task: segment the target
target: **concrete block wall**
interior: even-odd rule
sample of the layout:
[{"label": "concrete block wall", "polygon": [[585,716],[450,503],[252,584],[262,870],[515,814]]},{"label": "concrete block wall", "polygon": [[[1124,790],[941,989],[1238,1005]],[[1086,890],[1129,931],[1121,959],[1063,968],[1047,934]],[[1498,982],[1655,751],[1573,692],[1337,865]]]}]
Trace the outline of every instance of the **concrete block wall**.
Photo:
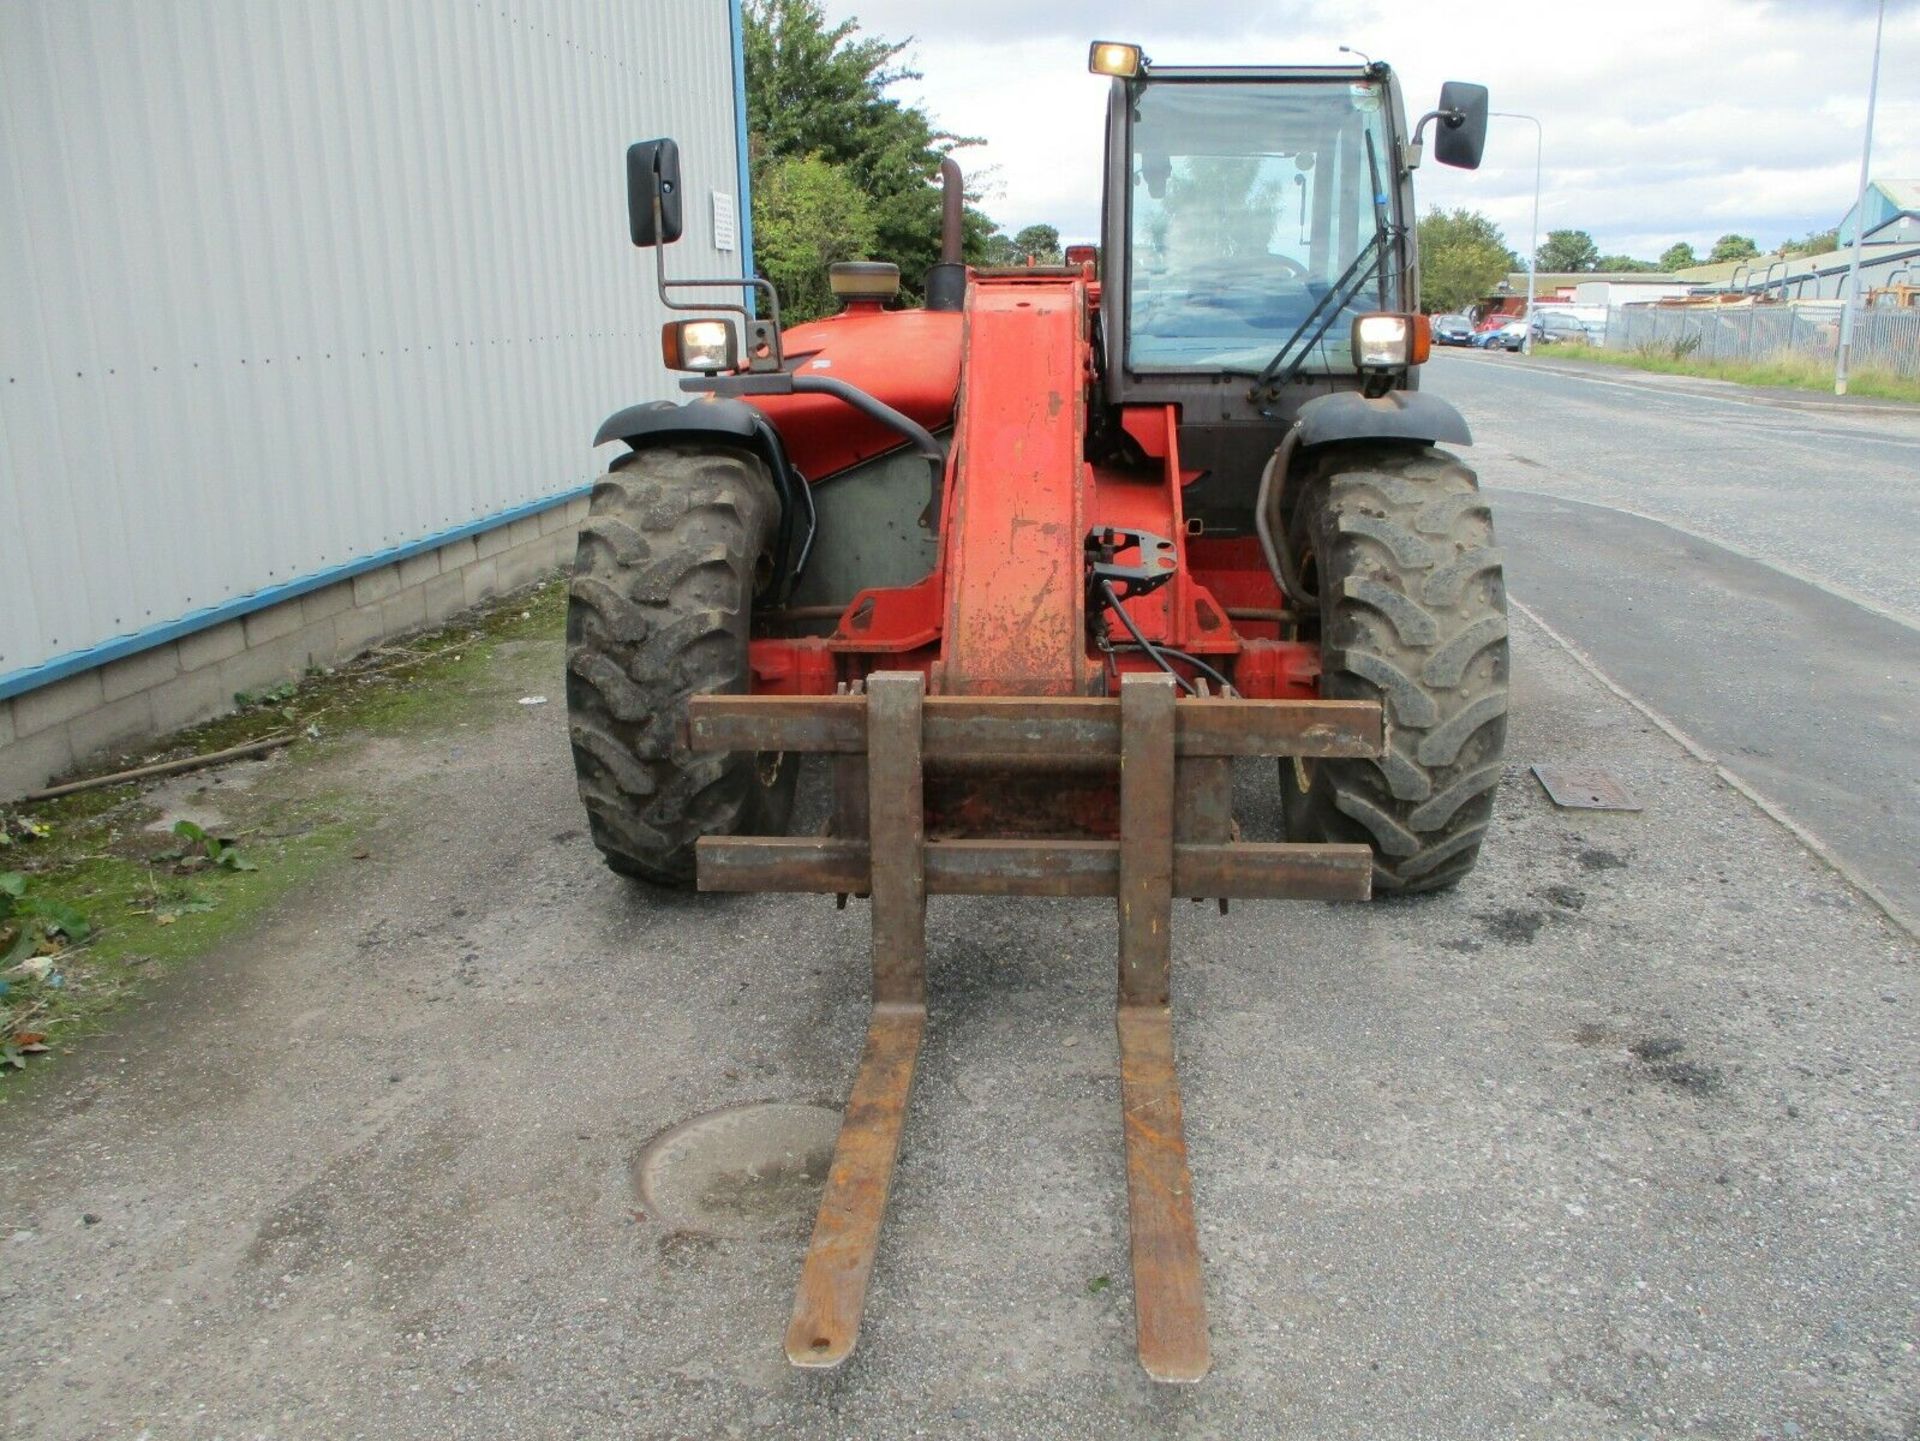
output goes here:
[{"label": "concrete block wall", "polygon": [[0,801],[17,798],[105,752],[124,748],[230,711],[237,693],[259,691],[299,677],[312,667],[338,665],[385,641],[445,622],[461,611],[572,563],[577,531],[589,504],[583,496],[492,530],[463,538],[6,699],[0,699]]}]

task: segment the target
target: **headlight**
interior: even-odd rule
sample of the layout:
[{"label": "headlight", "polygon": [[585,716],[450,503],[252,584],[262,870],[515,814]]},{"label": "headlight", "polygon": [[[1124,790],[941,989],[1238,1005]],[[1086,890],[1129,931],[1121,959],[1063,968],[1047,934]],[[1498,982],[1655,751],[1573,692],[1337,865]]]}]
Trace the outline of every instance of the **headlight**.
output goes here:
[{"label": "headlight", "polygon": [[1096,41],[1091,44],[1089,55],[1089,70],[1093,73],[1122,78],[1132,78],[1139,74],[1146,64],[1140,45]]},{"label": "headlight", "polygon": [[1352,356],[1356,368],[1363,371],[1398,371],[1422,363],[1428,358],[1431,341],[1430,323],[1427,316],[1377,312],[1356,317],[1352,330]]},{"label": "headlight", "polygon": [[738,365],[738,346],[734,325],[725,319],[703,319],[667,323],[662,330],[663,359],[669,369],[712,373],[735,370]]}]

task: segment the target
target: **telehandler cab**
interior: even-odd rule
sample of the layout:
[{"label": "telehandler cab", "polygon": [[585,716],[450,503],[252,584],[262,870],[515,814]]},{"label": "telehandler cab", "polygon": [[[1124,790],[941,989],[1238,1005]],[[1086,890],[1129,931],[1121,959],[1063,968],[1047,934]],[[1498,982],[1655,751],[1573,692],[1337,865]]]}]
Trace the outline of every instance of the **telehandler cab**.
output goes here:
[{"label": "telehandler cab", "polygon": [[[594,839],[613,869],[658,885],[871,896],[873,1012],[785,1343],[796,1366],[837,1366],[855,1345],[925,1017],[925,906],[928,893],[1118,898],[1118,1028],[1139,1360],[1157,1380],[1196,1381],[1209,1369],[1209,1341],[1169,1009],[1173,897],[1346,898],[1447,887],[1470,871],[1490,820],[1507,712],[1507,619],[1500,562],[1473,472],[1439,445],[1471,442],[1459,413],[1416,387],[1430,338],[1419,304],[1411,177],[1429,130],[1440,162],[1473,169],[1485,143],[1487,90],[1453,82],[1410,132],[1389,67],[1158,68],[1135,47],[1101,42],[1089,64],[1111,78],[1101,249],[1062,265],[991,271],[962,264],[959,169],[944,161],[944,233],[921,308],[894,308],[898,269],[869,261],[831,267],[840,314],[783,330],[768,282],[658,277],[668,307],[705,313],[666,326],[663,353],[696,400],[623,409],[596,436],[628,447],[597,485],[579,543],[567,628],[571,744]],[[631,239],[659,251],[682,233],[682,191],[674,142],[656,139],[628,152]],[[1241,843],[1231,812],[1234,759],[1278,756],[1287,842]],[[799,754],[828,756],[835,798],[827,836],[785,836]],[[766,306],[677,304],[675,292],[745,284]]]}]

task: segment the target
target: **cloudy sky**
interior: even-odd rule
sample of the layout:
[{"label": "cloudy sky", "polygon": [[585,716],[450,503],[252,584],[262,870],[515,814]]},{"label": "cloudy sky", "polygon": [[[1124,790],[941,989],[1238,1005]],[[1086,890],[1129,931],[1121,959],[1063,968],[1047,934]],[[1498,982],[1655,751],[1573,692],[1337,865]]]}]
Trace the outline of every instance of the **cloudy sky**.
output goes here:
[{"label": "cloudy sky", "polygon": [[[895,94],[922,102],[939,125],[986,141],[958,157],[969,171],[987,171],[985,209],[1010,231],[1033,221],[1057,224],[1068,240],[1095,238],[1106,82],[1085,73],[1086,46],[1093,37],[1137,41],[1162,64],[1344,63],[1337,46],[1348,44],[1396,67],[1413,116],[1432,106],[1445,79],[1488,83],[1495,108],[1537,115],[1545,134],[1540,229],[1586,228],[1603,250],[1651,258],[1679,238],[1703,249],[1728,230],[1752,235],[1764,249],[1835,223],[1854,202],[1873,40],[1874,0],[1616,0],[1613,4],[1503,3],[1499,0],[1328,0],[824,0],[831,16],[857,16],[867,33],[914,40],[906,56],[925,78],[900,84]],[[1415,183],[1421,206],[1470,206],[1493,216],[1516,251],[1526,250],[1534,179],[1534,128],[1522,121],[1494,119],[1484,167],[1473,174],[1427,164]],[[1920,0],[1888,0],[1873,167],[1875,177],[1920,178]]]}]

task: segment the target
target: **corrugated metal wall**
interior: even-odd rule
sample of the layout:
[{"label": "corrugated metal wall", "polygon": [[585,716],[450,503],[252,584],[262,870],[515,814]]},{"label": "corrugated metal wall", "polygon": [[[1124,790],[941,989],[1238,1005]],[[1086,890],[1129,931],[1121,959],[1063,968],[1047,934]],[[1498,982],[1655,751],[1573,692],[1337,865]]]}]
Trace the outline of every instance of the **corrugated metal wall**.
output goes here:
[{"label": "corrugated metal wall", "polygon": [[624,151],[630,140],[671,133],[682,143],[687,237],[666,253],[673,273],[741,274],[744,247],[715,248],[713,191],[740,209],[732,5],[722,0],[0,0],[0,696],[73,668],[112,640],[148,632],[581,487],[599,468],[589,442],[600,419],[624,403],[676,393],[659,365],[652,259],[625,238]]}]

